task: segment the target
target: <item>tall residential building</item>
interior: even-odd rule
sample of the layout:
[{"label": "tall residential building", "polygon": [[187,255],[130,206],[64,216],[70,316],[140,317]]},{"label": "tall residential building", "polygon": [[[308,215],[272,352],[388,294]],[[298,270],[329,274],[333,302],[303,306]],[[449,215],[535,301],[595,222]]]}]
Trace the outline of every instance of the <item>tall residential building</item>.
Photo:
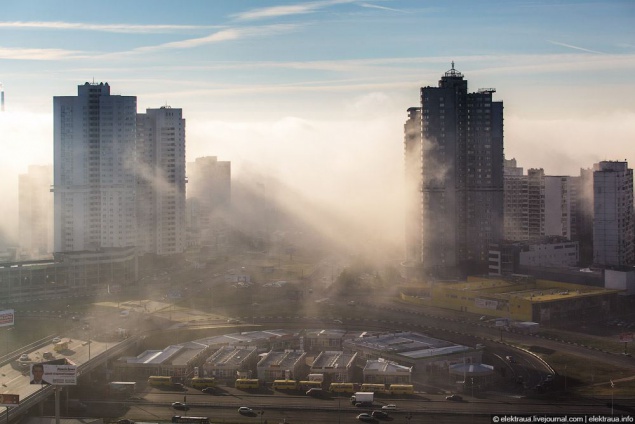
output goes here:
[{"label": "tall residential building", "polygon": [[217,244],[224,235],[227,215],[231,202],[231,161],[220,161],[214,156],[195,158],[195,162],[188,163],[188,188],[187,192],[188,206],[188,226],[193,237],[192,244],[199,245]]},{"label": "tall residential building", "polygon": [[549,236],[563,237],[568,240],[573,240],[577,238],[576,213],[579,178],[567,176],[546,176],[543,169],[529,169],[527,175],[523,175],[522,168],[515,167],[515,160],[511,162],[506,162],[504,183],[505,188],[504,193],[505,204],[504,213],[505,226],[504,231],[505,240],[512,241],[537,241]]},{"label": "tall residential building", "polygon": [[131,247],[136,245],[135,180],[136,96],[110,95],[110,86],[106,83],[88,83],[78,86],[78,96],[54,96],[54,252],[98,251],[105,248]]},{"label": "tall residential building", "polygon": [[561,236],[568,240],[573,240],[577,239],[577,227],[576,223],[577,217],[576,211],[577,207],[577,194],[579,178],[568,176],[545,176],[544,189],[545,207],[544,214],[545,218],[544,229],[545,236]]},{"label": "tall residential building", "polygon": [[609,161],[604,161],[599,163],[593,175],[594,207],[593,236],[593,249],[594,265],[609,267],[633,265],[635,261],[634,240],[633,181],[633,170],[628,168],[627,162]]},{"label": "tall residential building", "polygon": [[421,263],[422,229],[421,190],[422,179],[421,160],[421,108],[413,107],[408,109],[408,118],[404,127],[404,163],[406,200],[405,207],[405,226],[406,260],[410,263]]},{"label": "tall residential building", "polygon": [[49,191],[53,181],[53,167],[49,165],[36,166],[30,165],[26,174],[20,174],[18,178],[18,203],[19,215],[18,219],[19,235],[19,243],[22,257],[32,259],[51,258],[53,251],[53,194]]},{"label": "tall residential building", "polygon": [[580,169],[580,175],[577,179],[576,222],[576,237],[579,242],[580,250],[580,265],[587,267],[593,264],[593,222],[594,206],[593,183],[593,168],[587,169]]},{"label": "tall residential building", "polygon": [[145,114],[137,114],[137,220],[139,252],[160,255],[170,255],[184,252],[186,245],[185,135],[185,121],[182,117],[182,109],[163,107],[157,109],[147,109]]},{"label": "tall residential building", "polygon": [[487,272],[489,245],[501,241],[503,232],[503,103],[492,99],[495,89],[481,89],[474,93],[468,93],[467,81],[453,66],[440,80],[437,87],[421,87],[422,175],[422,266],[434,274],[442,274],[455,271],[472,272]]}]

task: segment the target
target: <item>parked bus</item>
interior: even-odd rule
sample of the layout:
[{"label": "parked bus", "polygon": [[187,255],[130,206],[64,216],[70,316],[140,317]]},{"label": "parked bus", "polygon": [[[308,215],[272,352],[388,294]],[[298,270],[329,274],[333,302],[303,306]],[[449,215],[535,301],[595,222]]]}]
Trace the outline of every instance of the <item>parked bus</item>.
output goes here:
[{"label": "parked bus", "polygon": [[210,424],[209,419],[208,417],[203,417],[183,416],[173,416],[171,421],[174,423],[198,424]]},{"label": "parked bus", "polygon": [[322,387],[322,381],[309,380],[299,381],[299,388],[306,391],[312,388],[316,388],[321,389]]},{"label": "parked bus", "polygon": [[216,383],[215,378],[214,378],[193,377],[191,381],[191,387],[195,388],[200,390],[209,387],[215,387]]},{"label": "parked bus", "polygon": [[113,396],[130,396],[134,394],[136,390],[136,382],[108,382],[108,393]]},{"label": "parked bus", "polygon": [[355,387],[354,383],[331,383],[329,387],[329,391],[333,393],[349,393],[351,394],[355,392]]},{"label": "parked bus", "polygon": [[376,394],[385,394],[386,392],[386,388],[385,384],[378,384],[362,383],[360,391],[365,392],[372,392]]},{"label": "parked bus", "polygon": [[272,387],[275,390],[297,390],[298,388],[298,383],[294,380],[274,380]]},{"label": "parked bus", "polygon": [[390,394],[395,395],[410,395],[414,394],[414,387],[413,385],[405,384],[391,384],[389,388],[389,390]]},{"label": "parked bus", "polygon": [[176,384],[173,378],[169,376],[150,376],[148,379],[148,385],[154,387],[172,387]]},{"label": "parked bus", "polygon": [[237,379],[235,383],[235,388],[240,389],[255,389],[259,388],[260,384],[259,380],[257,379]]}]

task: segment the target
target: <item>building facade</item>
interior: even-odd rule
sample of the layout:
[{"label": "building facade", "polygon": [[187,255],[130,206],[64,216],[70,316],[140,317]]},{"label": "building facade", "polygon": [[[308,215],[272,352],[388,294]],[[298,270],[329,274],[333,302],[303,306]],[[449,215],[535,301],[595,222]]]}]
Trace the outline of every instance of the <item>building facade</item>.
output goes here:
[{"label": "building facade", "polygon": [[627,162],[609,161],[604,161],[599,163],[593,175],[594,199],[593,244],[594,261],[596,265],[604,267],[633,265],[635,261],[634,240],[633,193],[633,170],[628,168]]},{"label": "building facade", "polygon": [[53,168],[49,165],[38,166],[30,165],[26,174],[20,174],[18,178],[18,202],[19,214],[18,221],[19,229],[20,257],[24,259],[36,259],[51,258],[53,250],[53,196],[50,190],[53,180]]},{"label": "building facade", "polygon": [[125,248],[136,245],[136,212],[135,195],[136,183],[134,162],[136,155],[136,96],[110,95],[110,86],[106,83],[88,83],[78,86],[78,96],[54,96],[54,252],[95,251],[105,248]]},{"label": "building facade", "polygon": [[406,200],[405,209],[405,226],[406,260],[410,263],[420,263],[422,260],[421,256],[422,234],[421,186],[422,182],[421,157],[421,150],[422,146],[421,137],[421,108],[417,107],[408,108],[408,118],[404,127],[404,163]]},{"label": "building facade", "polygon": [[189,244],[200,246],[221,246],[225,241],[226,235],[226,219],[231,203],[231,161],[220,161],[214,156],[197,158],[194,162],[188,163],[187,211],[187,224],[190,236]]},{"label": "building facade", "polygon": [[137,160],[136,164],[137,174],[137,212],[138,246],[140,253],[148,253],[158,255],[170,255],[184,253],[186,246],[186,237],[185,146],[185,121],[182,116],[182,109],[166,107],[155,109],[147,109],[145,114],[137,114]]},{"label": "building facade", "polygon": [[421,259],[423,267],[434,274],[456,271],[487,271],[489,245],[503,238],[503,103],[492,98],[495,89],[481,89],[474,93],[468,93],[467,80],[453,67],[443,75],[437,87],[421,87],[421,171],[422,238]]}]

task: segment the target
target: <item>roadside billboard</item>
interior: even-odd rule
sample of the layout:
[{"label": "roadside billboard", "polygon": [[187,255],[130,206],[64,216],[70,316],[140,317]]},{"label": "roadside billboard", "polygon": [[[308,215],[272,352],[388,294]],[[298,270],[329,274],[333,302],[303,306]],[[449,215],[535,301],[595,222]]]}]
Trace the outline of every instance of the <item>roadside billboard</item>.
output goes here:
[{"label": "roadside billboard", "polygon": [[0,394],[0,406],[4,406],[6,407],[19,405],[19,395],[17,394]]},{"label": "roadside billboard", "polygon": [[0,327],[10,326],[14,325],[15,315],[15,314],[13,309],[7,309],[9,310],[4,310],[0,311]]},{"label": "roadside billboard", "polygon": [[77,385],[77,365],[63,365],[43,364],[39,363],[37,364],[33,364],[31,368],[30,379],[30,384],[43,385]]},{"label": "roadside billboard", "polygon": [[626,333],[621,333],[619,336],[620,343],[621,342],[627,343],[629,342],[633,342],[634,338],[634,333],[630,332]]}]

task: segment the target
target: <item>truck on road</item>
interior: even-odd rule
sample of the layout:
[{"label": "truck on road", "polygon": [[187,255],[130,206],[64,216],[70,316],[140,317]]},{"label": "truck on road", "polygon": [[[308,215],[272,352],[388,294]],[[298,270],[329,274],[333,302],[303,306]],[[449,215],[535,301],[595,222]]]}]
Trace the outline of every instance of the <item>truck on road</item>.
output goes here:
[{"label": "truck on road", "polygon": [[361,404],[358,406],[370,406],[373,404],[374,398],[374,393],[372,392],[355,392],[351,397],[351,404],[356,405]]}]

